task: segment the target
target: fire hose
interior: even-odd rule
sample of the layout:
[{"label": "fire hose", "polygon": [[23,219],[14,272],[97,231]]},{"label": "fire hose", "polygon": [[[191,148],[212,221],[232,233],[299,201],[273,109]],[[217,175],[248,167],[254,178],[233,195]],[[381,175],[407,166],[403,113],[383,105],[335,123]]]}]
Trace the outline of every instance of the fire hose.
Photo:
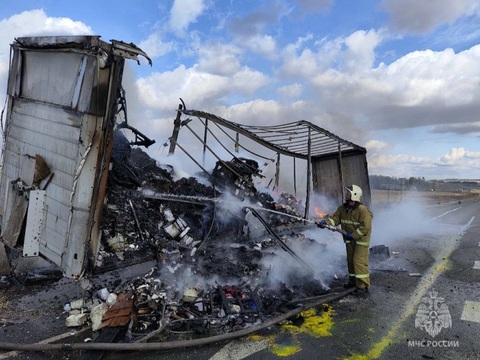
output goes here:
[{"label": "fire hose", "polygon": [[321,295],[321,296],[296,301],[299,306],[282,315],[264,322],[259,325],[250,327],[237,331],[205,338],[190,340],[185,340],[166,342],[138,343],[75,343],[53,344],[38,343],[32,344],[6,343],[0,343],[0,350],[29,351],[73,351],[86,350],[109,351],[145,351],[174,349],[199,346],[206,345],[221,341],[225,341],[252,334],[286,320],[301,313],[306,310],[341,298],[351,293],[354,289],[343,290],[345,291]]},{"label": "fire hose", "polygon": [[282,241],[280,237],[276,234],[262,217],[256,210],[251,207],[246,207],[262,224],[268,232],[269,232],[282,248],[282,249],[288,253],[296,260],[310,271],[315,274],[315,271],[305,262],[291,249]]},{"label": "fire hose", "polygon": [[343,235],[346,235],[347,233],[346,231],[340,228],[335,227],[330,225],[325,225],[324,228],[330,230],[334,232],[338,232]]}]

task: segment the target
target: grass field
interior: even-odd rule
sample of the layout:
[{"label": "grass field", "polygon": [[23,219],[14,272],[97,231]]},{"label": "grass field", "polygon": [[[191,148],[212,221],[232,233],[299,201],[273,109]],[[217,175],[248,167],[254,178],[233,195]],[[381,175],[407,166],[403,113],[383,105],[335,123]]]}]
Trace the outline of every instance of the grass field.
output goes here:
[{"label": "grass field", "polygon": [[427,204],[437,204],[441,203],[466,200],[480,197],[480,188],[478,191],[450,192],[441,192],[433,191],[429,192],[415,191],[404,191],[382,190],[372,190],[372,205],[375,206],[384,205],[411,200],[418,201]]}]

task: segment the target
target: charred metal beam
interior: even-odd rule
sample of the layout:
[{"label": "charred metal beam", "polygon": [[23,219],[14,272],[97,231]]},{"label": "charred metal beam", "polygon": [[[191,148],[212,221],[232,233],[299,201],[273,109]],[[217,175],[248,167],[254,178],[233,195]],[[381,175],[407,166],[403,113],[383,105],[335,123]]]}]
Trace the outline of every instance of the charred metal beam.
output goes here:
[{"label": "charred metal beam", "polygon": [[293,157],[293,182],[294,192],[295,198],[297,195],[297,191],[296,174],[296,159],[297,158]]},{"label": "charred metal beam", "polygon": [[338,145],[338,162],[340,181],[342,198],[342,202],[346,201],[345,200],[345,191],[343,191],[343,190],[345,186],[344,182],[343,169],[343,164],[341,146],[339,142]]},{"label": "charred metal beam", "polygon": [[279,187],[280,171],[280,153],[277,153],[277,159],[275,175],[275,188],[277,188]]},{"label": "charred metal beam", "polygon": [[126,121],[125,121],[120,124],[117,125],[117,128],[121,129],[125,128],[130,130],[131,131],[135,134],[135,141],[129,142],[130,145],[135,145],[144,146],[147,148],[151,145],[155,143],[155,140],[152,140],[135,128],[129,125],[128,125]]},{"label": "charred metal beam", "polygon": [[[204,145],[217,159],[224,166],[241,179],[243,179],[243,176],[237,172],[218,156],[205,142]],[[182,125],[183,126],[190,130],[190,131],[198,140],[202,142],[201,138],[195,133],[195,131],[188,126],[188,122],[183,122]],[[233,157],[237,159],[234,155]]]},{"label": "charred metal beam", "polygon": [[[339,137],[330,132],[304,120],[287,124],[271,126],[253,126],[241,125],[227,120],[215,115],[200,111],[194,110],[182,110],[182,113],[200,118],[208,119],[213,122],[243,135],[268,148],[278,153],[304,159],[308,159],[308,136],[307,131],[312,137],[312,143],[320,138],[325,137],[333,144],[341,143],[342,151],[356,150],[366,154],[366,149]],[[295,151],[284,145],[286,133],[296,141],[304,142],[304,146]],[[324,152],[319,150],[315,152],[311,149],[311,156],[320,156],[330,154],[330,152]],[[279,142],[269,141],[270,138],[277,139]]]},{"label": "charred metal beam", "polygon": [[204,131],[203,148],[203,165],[205,165],[205,160],[206,148],[208,132],[209,131],[208,126],[208,119],[206,119],[204,126]]},{"label": "charred metal beam", "polygon": [[134,206],[131,200],[132,199],[128,199],[128,202],[132,212],[140,237],[143,243],[144,239],[144,238],[142,230],[136,213]]},{"label": "charred metal beam", "polygon": [[307,171],[306,198],[305,207],[304,218],[308,218],[309,214],[310,198],[311,187],[312,169],[311,145],[311,130],[309,127],[309,132],[307,144],[308,144],[307,155]]},{"label": "charred metal beam", "polygon": [[181,112],[185,113],[184,114],[193,116],[202,117],[209,120],[220,124],[225,127],[237,132],[247,137],[276,152],[291,156],[295,156],[303,158],[307,158],[305,156],[291,152],[282,147],[277,146],[265,140],[253,133],[241,127],[237,124],[221,118],[215,115],[199,111],[190,110],[186,110]]},{"label": "charred metal beam", "polygon": [[299,257],[298,256],[294,251],[290,249],[272,229],[263,218],[254,208],[250,207],[245,207],[245,209],[248,209],[262,224],[265,228],[272,236],[275,239],[282,249],[288,253],[296,260],[311,272],[314,274],[315,272],[312,268]]},{"label": "charred metal beam", "polygon": [[128,44],[122,41],[115,40],[111,40],[112,46],[112,52],[116,55],[126,58],[136,60],[139,65],[141,63],[138,59],[138,55],[141,55],[147,59],[149,65],[152,65],[152,61],[148,55],[134,44],[130,43]]},{"label": "charred metal beam", "polygon": [[175,147],[177,143],[178,138],[178,134],[181,126],[181,112],[183,108],[182,104],[180,104],[179,103],[176,117],[174,121],[174,127],[172,135],[170,139],[172,141],[170,142],[169,155],[173,155],[175,151]]},{"label": "charred metal beam", "polygon": [[[311,136],[312,142],[318,143],[325,144],[325,143],[330,144],[332,143],[331,140],[326,137],[326,136],[318,134],[312,134]],[[294,145],[301,144],[303,148],[304,146],[305,148],[305,139],[299,139],[295,138],[294,140],[289,141],[288,146],[291,150],[292,146],[290,145]]]},{"label": "charred metal beam", "polygon": [[204,198],[203,201],[199,201],[189,200],[187,195],[185,198],[181,198],[177,195],[176,194],[174,198],[173,195],[165,194],[158,194],[156,193],[148,194],[137,192],[139,193],[135,194],[137,196],[142,198],[160,200],[164,201],[179,202],[188,203],[190,204],[203,206],[207,206],[209,204],[205,201],[216,201],[216,199],[212,198],[213,199],[208,199]]},{"label": "charred metal beam", "polygon": [[[239,143],[237,144],[235,139],[231,136],[218,124],[214,122],[218,129],[224,133],[227,137],[238,145],[239,148],[241,148],[247,152],[260,158],[271,161],[273,163],[274,159],[266,157],[260,154],[254,152],[246,148]],[[205,123],[204,124],[200,117],[197,117],[201,123],[205,125],[208,121],[208,119],[205,119]],[[214,135],[214,133],[209,129],[207,130],[211,133],[210,134]],[[236,135],[238,138],[239,134],[237,131]]]}]

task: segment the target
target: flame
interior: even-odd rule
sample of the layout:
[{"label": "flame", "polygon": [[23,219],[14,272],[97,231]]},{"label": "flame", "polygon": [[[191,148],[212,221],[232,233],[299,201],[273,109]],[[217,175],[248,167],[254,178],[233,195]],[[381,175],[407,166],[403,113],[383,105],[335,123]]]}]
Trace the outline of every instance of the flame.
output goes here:
[{"label": "flame", "polygon": [[327,214],[328,213],[322,212],[316,207],[314,209],[315,214],[320,218],[324,218]]}]

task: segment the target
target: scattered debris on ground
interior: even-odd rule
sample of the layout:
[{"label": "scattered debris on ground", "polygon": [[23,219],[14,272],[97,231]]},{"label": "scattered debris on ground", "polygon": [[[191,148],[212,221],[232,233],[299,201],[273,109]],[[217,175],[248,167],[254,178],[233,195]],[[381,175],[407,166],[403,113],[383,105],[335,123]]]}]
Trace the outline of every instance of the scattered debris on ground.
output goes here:
[{"label": "scattered debris on ground", "polygon": [[[290,194],[279,194],[277,202],[269,194],[256,191],[253,178],[260,175],[255,161],[241,158],[217,163],[208,180],[204,173],[196,177],[176,179],[175,168],[168,166],[160,165],[139,148],[131,148],[121,131],[116,131],[112,170],[110,174],[103,219],[101,244],[92,275],[126,265],[153,259],[158,265],[142,277],[124,282],[120,279],[107,287],[100,288],[86,284],[83,298],[73,299],[65,306],[68,316],[65,322],[67,327],[77,327],[89,324],[95,332],[110,327],[125,327],[125,341],[136,341],[152,333],[163,333],[169,336],[198,335],[209,336],[216,334],[235,331],[260,324],[266,319],[289,310],[294,300],[326,294],[337,275],[325,280],[303,260],[294,249],[314,249],[318,252],[326,251],[327,238],[322,244],[304,234],[305,230],[316,226],[301,218],[301,203]],[[278,275],[274,263],[280,253],[294,270],[287,274]]]},{"label": "scattered debris on ground", "polygon": [[[103,341],[112,328],[119,330],[109,341],[136,342],[155,337],[166,339],[216,335],[237,331],[258,325],[295,307],[301,300],[327,294],[334,283],[344,276],[344,255],[328,255],[334,261],[321,262],[322,253],[326,256],[332,243],[339,243],[338,235],[324,233],[321,240],[310,237],[318,231],[315,225],[301,217],[301,203],[290,194],[281,193],[276,202],[270,194],[258,192],[254,185],[254,176],[260,176],[256,161],[240,158],[217,163],[211,174],[199,174],[195,177],[177,179],[174,167],[159,164],[139,148],[132,148],[121,132],[117,130],[101,226],[102,236],[95,264],[90,264],[91,271],[79,282],[84,290],[81,297],[71,299],[63,309],[66,315],[65,326],[71,328],[90,326],[97,336],[93,341]],[[146,261],[153,261],[157,264],[143,276],[127,280],[119,278],[107,284],[95,285],[88,279],[104,272]],[[55,281],[58,272],[47,270],[24,275],[23,282]]]}]

